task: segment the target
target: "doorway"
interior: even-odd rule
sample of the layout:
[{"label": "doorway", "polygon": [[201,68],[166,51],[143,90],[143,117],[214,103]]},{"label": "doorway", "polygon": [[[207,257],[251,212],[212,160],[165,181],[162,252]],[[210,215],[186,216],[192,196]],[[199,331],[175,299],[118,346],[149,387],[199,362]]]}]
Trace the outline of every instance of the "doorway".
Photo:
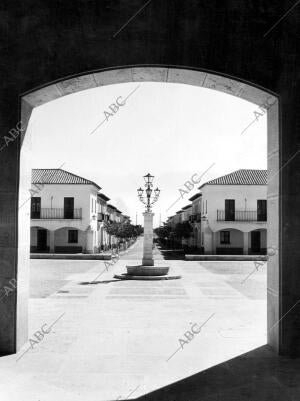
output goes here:
[{"label": "doorway", "polygon": [[46,251],[47,249],[47,230],[45,229],[38,229],[37,232],[37,251]]},{"label": "doorway", "polygon": [[252,231],[251,234],[251,249],[252,253],[259,253],[261,250],[261,232],[259,231]]}]

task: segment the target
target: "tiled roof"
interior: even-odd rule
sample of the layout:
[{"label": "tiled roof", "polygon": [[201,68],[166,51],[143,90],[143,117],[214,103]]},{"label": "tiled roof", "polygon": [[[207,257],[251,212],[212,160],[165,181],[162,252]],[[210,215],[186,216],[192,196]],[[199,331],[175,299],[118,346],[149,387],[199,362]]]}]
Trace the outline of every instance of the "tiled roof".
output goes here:
[{"label": "tiled roof", "polygon": [[213,180],[207,182],[200,186],[199,189],[206,185],[267,185],[267,170],[242,169],[240,169],[231,173],[217,178]]},{"label": "tiled roof", "polygon": [[190,198],[188,199],[191,201],[192,201],[202,196],[202,193],[201,192],[196,194]]},{"label": "tiled roof", "polygon": [[118,209],[114,206],[110,204],[107,204],[107,208],[108,207],[114,210],[116,210]]},{"label": "tiled roof", "polygon": [[93,185],[99,189],[102,189],[97,184],[92,181],[86,179],[69,172],[62,169],[32,169],[32,184],[84,184]]},{"label": "tiled roof", "polygon": [[186,210],[192,207],[192,204],[190,204],[185,206],[181,209],[183,210]]},{"label": "tiled roof", "polygon": [[104,194],[100,193],[99,192],[97,196],[103,199],[103,200],[108,201],[111,199],[109,198]]}]

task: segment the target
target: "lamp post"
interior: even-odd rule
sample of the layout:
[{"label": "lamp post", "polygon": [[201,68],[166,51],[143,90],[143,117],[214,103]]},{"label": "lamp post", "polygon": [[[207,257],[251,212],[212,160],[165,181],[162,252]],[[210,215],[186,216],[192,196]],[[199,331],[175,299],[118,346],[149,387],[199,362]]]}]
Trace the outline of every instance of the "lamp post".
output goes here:
[{"label": "lamp post", "polygon": [[153,205],[158,199],[161,191],[157,188],[153,191],[153,183],[154,177],[149,173],[143,177],[145,182],[145,189],[140,188],[137,190],[139,199],[145,206],[145,212],[143,213],[144,219],[144,232],[143,253],[142,264],[134,265],[126,265],[127,273],[119,274],[120,273],[114,275],[115,278],[129,280],[127,279],[136,280],[161,280],[178,279],[182,277],[179,274],[173,275],[168,274],[170,267],[161,261],[157,261],[154,266],[153,251],[153,218],[154,214],[151,209]]},{"label": "lamp post", "polygon": [[153,190],[153,183],[154,177],[149,173],[143,177],[145,182],[145,191],[141,187],[137,190],[139,199],[145,206],[145,212],[143,213],[144,219],[144,234],[143,253],[142,266],[154,266],[153,253],[153,219],[154,213],[152,213],[152,205],[158,200],[160,193],[159,187]]},{"label": "lamp post", "polygon": [[[150,173],[149,173],[143,177],[145,182],[145,188],[146,186],[145,192],[146,196],[143,196],[144,191],[141,187],[137,190],[138,194],[138,196],[141,202],[146,205],[146,212],[150,213],[151,211],[151,206],[158,200],[160,193],[160,189],[158,189],[158,187],[153,191],[153,182],[154,176],[150,175]],[[154,196],[151,195],[154,191]]]}]

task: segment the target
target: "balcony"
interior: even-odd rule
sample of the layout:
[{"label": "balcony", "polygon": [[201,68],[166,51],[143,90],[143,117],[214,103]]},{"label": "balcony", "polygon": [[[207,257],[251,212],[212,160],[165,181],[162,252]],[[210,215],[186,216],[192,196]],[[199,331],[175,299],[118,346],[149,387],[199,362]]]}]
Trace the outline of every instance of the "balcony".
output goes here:
[{"label": "balcony", "polygon": [[98,213],[98,217],[97,220],[101,222],[104,221],[105,215],[102,213]]},{"label": "balcony", "polygon": [[193,214],[189,216],[189,219],[190,223],[201,222],[201,213],[196,213],[198,214]]},{"label": "balcony", "polygon": [[99,212],[98,215],[98,222],[108,222],[109,220],[109,215],[104,213]]},{"label": "balcony", "polygon": [[233,221],[254,222],[266,222],[267,218],[266,214],[258,213],[257,210],[247,210],[249,211],[236,210],[233,212],[225,212],[225,210],[217,210],[217,221]]},{"label": "balcony", "polygon": [[74,219],[78,220],[82,219],[82,208],[76,208],[72,210],[66,210],[62,208],[42,208],[38,211],[31,211],[31,219],[43,219],[48,220],[55,219],[69,219],[67,220]]}]

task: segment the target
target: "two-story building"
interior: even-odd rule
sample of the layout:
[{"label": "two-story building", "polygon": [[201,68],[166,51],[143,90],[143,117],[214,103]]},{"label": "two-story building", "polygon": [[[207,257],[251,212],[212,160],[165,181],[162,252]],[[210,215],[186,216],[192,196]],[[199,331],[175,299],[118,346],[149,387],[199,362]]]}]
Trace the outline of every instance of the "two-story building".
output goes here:
[{"label": "two-story building", "polygon": [[97,197],[98,213],[97,212],[98,220],[97,228],[98,234],[98,247],[100,251],[107,250],[109,247],[110,243],[109,239],[109,235],[106,231],[104,226],[105,222],[109,222],[109,216],[107,208],[107,202],[111,199],[102,193],[98,193]]},{"label": "two-story building", "polygon": [[241,169],[205,183],[198,188],[202,191],[201,230],[201,245],[204,249],[205,254],[262,254],[266,253],[267,243],[267,170],[259,170]]},{"label": "two-story building", "polygon": [[[192,214],[192,204],[188,204],[182,208],[180,212],[181,214],[181,221],[182,223],[186,222],[190,223],[191,218]],[[191,236],[188,238],[182,238],[182,245],[186,247],[190,247],[193,246],[193,236],[191,232]]]},{"label": "two-story building", "polygon": [[96,183],[61,169],[32,169],[31,206],[31,252],[44,252],[69,253],[77,252],[94,253],[97,249],[98,243],[97,220],[97,199],[100,188]]},{"label": "two-story building", "polygon": [[117,242],[117,238],[107,233],[104,226],[105,222],[115,222],[130,221],[129,216],[123,216],[121,211],[114,206],[107,203],[110,199],[104,194],[100,192],[101,187],[94,182],[61,169],[32,169],[31,206],[31,252],[70,253],[95,253],[112,248]]},{"label": "two-story building", "polygon": [[191,204],[191,214],[189,218],[193,229],[192,241],[190,242],[190,246],[201,249],[201,207],[202,193],[200,192],[201,193],[197,193],[189,199],[192,203]]},{"label": "two-story building", "polygon": [[[113,223],[118,222],[118,210],[116,207],[111,204],[107,204],[108,220],[109,222]],[[108,235],[109,241],[109,247],[113,247],[116,246],[117,242],[117,238],[113,235]]]}]

